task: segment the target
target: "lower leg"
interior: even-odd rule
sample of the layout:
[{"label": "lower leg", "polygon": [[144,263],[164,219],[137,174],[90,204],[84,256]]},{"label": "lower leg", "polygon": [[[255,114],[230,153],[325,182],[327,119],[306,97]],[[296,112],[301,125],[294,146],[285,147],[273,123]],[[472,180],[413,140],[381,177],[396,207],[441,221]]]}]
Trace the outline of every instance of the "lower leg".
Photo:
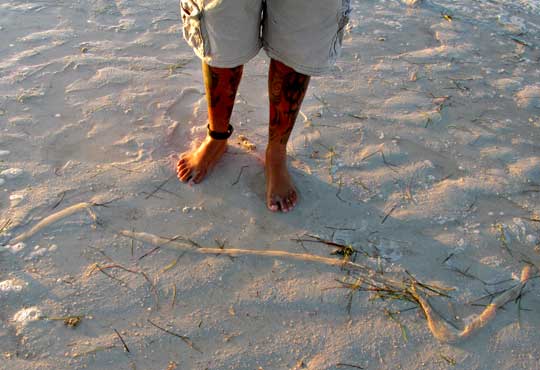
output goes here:
[{"label": "lower leg", "polygon": [[[243,66],[232,68],[222,68],[212,67],[203,62],[202,66],[208,109],[209,129],[215,132],[223,133],[227,132],[237,90],[242,76]],[[199,183],[225,152],[227,144],[227,140],[216,140],[208,135],[198,148],[181,154],[180,159],[177,165],[177,175],[180,180],[184,182],[188,181],[193,178],[193,183]]]},{"label": "lower leg", "polygon": [[233,108],[237,91],[242,75],[243,69],[243,65],[233,68],[222,68],[212,67],[203,62],[203,74],[208,107],[208,111],[209,125],[211,130],[219,132],[226,132],[229,123]]},{"label": "lower leg", "polygon": [[280,62],[272,60],[270,65],[268,85],[269,91],[270,115],[268,147],[266,151],[267,207],[274,212],[280,210],[286,212],[292,209],[297,201],[297,193],[292,183],[287,167],[286,147],[309,83],[310,77],[295,71],[291,68]]}]

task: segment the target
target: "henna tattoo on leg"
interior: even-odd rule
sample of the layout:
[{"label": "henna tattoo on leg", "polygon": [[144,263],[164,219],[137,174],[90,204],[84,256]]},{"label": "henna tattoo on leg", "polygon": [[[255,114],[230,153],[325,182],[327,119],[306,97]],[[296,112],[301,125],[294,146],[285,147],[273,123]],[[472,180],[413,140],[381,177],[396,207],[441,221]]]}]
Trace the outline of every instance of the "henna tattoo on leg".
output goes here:
[{"label": "henna tattoo on leg", "polygon": [[206,93],[209,98],[209,105],[214,108],[218,106],[220,100],[221,94],[216,93],[219,85],[219,74],[214,71],[211,67],[205,64],[204,76]]},{"label": "henna tattoo on leg", "polygon": [[243,66],[231,68],[224,68],[212,67],[203,62],[203,74],[207,99],[208,105],[208,111],[210,128],[214,131],[222,132],[226,132],[232,112],[237,91],[242,76]]},{"label": "henna tattoo on leg", "polygon": [[309,83],[310,76],[299,73],[282,63],[272,59],[270,66],[268,86],[269,88],[270,112],[269,133],[269,142],[274,143],[278,142],[282,145],[286,145],[293,128]]}]

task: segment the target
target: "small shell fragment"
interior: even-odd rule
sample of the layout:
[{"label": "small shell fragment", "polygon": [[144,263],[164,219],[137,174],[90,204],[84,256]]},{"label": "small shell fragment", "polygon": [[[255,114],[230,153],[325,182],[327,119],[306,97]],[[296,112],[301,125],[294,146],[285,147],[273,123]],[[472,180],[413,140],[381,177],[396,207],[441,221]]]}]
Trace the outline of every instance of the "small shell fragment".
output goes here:
[{"label": "small shell fragment", "polygon": [[29,322],[38,320],[41,318],[42,314],[41,310],[37,307],[33,306],[33,307],[24,308],[17,312],[15,314],[13,317],[13,321],[20,323],[24,325],[28,323]]},{"label": "small shell fragment", "polygon": [[23,170],[19,168],[9,168],[5,170],[4,169],[1,173],[0,171],[0,176],[2,176],[6,178],[7,179],[14,179],[22,175],[23,174]]}]

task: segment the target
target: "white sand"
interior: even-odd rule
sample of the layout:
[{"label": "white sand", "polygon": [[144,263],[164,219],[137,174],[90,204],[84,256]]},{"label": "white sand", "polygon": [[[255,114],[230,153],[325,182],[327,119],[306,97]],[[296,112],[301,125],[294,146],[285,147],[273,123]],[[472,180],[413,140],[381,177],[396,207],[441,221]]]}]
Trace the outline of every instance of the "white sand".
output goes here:
[{"label": "white sand", "polygon": [[[93,207],[98,223],[85,210],[57,220],[18,244],[0,248],[0,369],[352,369],[343,363],[371,369],[540,369],[540,300],[538,279],[529,282],[519,305],[510,301],[488,326],[460,344],[442,345],[431,334],[419,309],[396,315],[406,333],[384,312],[410,308],[410,303],[374,300],[366,293],[334,289],[347,273],[334,268],[271,258],[182,255],[165,247],[139,260],[154,247],[118,236],[112,230],[132,229],[169,237],[179,235],[203,245],[269,250],[274,249],[328,256],[331,249],[318,244],[291,241],[305,232],[381,255],[381,259],[358,256],[358,261],[390,272],[409,271],[420,280],[455,288],[450,299],[432,300],[443,316],[458,323],[483,309],[466,303],[513,284],[489,284],[518,277],[524,260],[540,266],[540,5],[534,1],[419,1],[413,8],[396,1],[355,1],[342,56],[331,76],[313,79],[290,143],[290,165],[302,201],[290,214],[273,214],[265,209],[262,160],[267,133],[266,57],[262,53],[246,67],[232,120],[236,135],[244,135],[257,149],[249,152],[235,137],[219,166],[200,186],[181,185],[174,177],[174,155],[205,135],[206,107],[199,62],[182,38],[177,1],[154,0],[26,1],[4,0],[0,8],[0,245],[26,232],[53,213],[81,202],[111,202],[105,207]],[[96,262],[103,266],[115,263],[146,274],[154,289],[144,276],[115,268],[85,276],[86,269]],[[173,332],[189,337],[195,347],[154,327],[146,319]],[[70,329],[60,320],[69,315],[83,316],[79,325]],[[118,330],[130,350],[127,354],[114,329]]]}]

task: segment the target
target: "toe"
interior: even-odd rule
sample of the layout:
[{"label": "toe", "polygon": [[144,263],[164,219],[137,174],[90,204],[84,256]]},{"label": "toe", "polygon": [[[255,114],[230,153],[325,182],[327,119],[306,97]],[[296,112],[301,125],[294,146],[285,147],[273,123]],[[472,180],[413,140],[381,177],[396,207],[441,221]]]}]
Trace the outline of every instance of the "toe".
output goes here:
[{"label": "toe", "polygon": [[184,168],[179,174],[179,179],[184,182],[187,182],[191,176],[191,172],[192,172],[190,168]]},{"label": "toe", "polygon": [[290,197],[286,199],[288,199],[288,205],[289,211],[293,210],[295,206],[295,203]]},{"label": "toe", "polygon": [[177,164],[177,168],[184,167],[187,165],[187,161],[184,159],[182,159],[178,161]]},{"label": "toe", "polygon": [[279,203],[281,211],[285,213],[289,211],[289,206],[286,198],[281,198],[283,199],[280,199]]},{"label": "toe", "polygon": [[287,211],[291,211],[294,207],[294,205],[292,201],[288,196],[284,201],[286,205],[287,209]]},{"label": "toe", "polygon": [[277,203],[274,199],[270,198],[268,198],[267,205],[267,207],[270,211],[275,212],[279,211],[279,207]]},{"label": "toe", "polygon": [[187,164],[179,164],[177,168],[177,172],[179,173],[183,171],[183,170],[187,168]]},{"label": "toe", "polygon": [[187,154],[183,153],[185,154],[181,154],[179,158],[178,163],[177,165],[179,166],[186,163],[187,161]]},{"label": "toe", "polygon": [[297,203],[297,194],[294,190],[292,191],[291,191],[288,198],[293,208],[294,207],[295,207]]}]

